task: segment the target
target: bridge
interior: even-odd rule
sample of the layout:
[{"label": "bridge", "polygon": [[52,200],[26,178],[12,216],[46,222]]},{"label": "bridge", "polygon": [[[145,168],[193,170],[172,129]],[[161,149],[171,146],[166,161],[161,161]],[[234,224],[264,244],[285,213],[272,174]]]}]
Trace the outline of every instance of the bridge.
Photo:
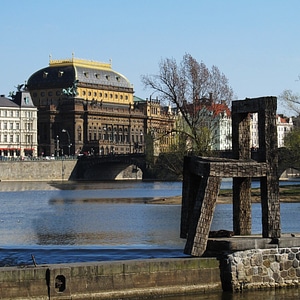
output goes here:
[{"label": "bridge", "polygon": [[83,156],[79,157],[76,165],[70,177],[70,180],[109,180],[142,179],[144,173],[146,168],[145,154],[139,153],[134,153],[132,154],[110,155]]}]

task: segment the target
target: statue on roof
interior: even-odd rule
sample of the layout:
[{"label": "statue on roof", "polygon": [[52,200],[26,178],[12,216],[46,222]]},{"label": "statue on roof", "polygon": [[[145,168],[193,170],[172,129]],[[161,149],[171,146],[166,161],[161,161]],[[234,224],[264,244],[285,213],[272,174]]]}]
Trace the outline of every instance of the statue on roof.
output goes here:
[{"label": "statue on roof", "polygon": [[78,80],[76,80],[72,83],[74,84],[70,87],[62,89],[62,94],[67,96],[70,97],[74,97],[78,95],[77,88],[78,88],[77,84],[78,86]]}]

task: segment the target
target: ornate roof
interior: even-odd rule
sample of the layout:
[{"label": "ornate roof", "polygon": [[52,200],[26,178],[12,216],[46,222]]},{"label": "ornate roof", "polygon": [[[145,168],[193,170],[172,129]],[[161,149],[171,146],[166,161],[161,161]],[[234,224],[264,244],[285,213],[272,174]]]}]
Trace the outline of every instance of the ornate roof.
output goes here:
[{"label": "ornate roof", "polygon": [[35,89],[59,87],[64,88],[71,86],[75,80],[78,80],[78,86],[82,83],[87,84],[119,87],[120,88],[132,88],[132,86],[127,78],[121,74],[113,70],[112,69],[111,63],[104,63],[80,59],[73,58],[69,59],[61,60],[49,60],[49,66],[36,72],[28,79],[27,86],[29,90]]}]

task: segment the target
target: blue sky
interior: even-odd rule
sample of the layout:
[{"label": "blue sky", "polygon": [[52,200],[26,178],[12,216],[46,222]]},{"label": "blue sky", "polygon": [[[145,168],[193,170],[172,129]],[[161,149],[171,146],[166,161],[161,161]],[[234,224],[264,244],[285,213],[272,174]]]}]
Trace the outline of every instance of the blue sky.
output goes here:
[{"label": "blue sky", "polygon": [[145,90],[141,82],[141,75],[157,73],[160,60],[166,58],[175,58],[179,63],[185,53],[190,53],[196,60],[204,62],[209,68],[215,64],[227,77],[238,99],[266,96],[278,96],[284,89],[290,89],[297,93],[300,89],[300,81],[297,81],[300,73],[300,28],[299,24],[300,0],[294,0],[164,0],[71,0],[43,0],[0,0],[1,13],[0,20],[1,45],[0,50],[0,94],[8,95],[19,84],[23,83],[36,71],[48,65],[50,53],[53,59],[71,58],[73,52],[75,57],[107,63],[112,58],[113,69],[125,75],[134,86],[136,96],[143,98],[149,97],[151,91]]}]

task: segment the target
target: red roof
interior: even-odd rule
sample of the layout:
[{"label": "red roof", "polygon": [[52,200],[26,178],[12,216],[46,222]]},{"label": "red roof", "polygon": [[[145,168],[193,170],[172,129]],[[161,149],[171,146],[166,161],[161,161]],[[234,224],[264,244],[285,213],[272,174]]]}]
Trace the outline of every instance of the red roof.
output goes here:
[{"label": "red roof", "polygon": [[210,103],[206,103],[204,104],[200,102],[201,103],[190,103],[186,105],[186,108],[191,112],[197,112],[204,108],[205,108],[209,111],[213,112],[213,114],[215,117],[219,115],[224,112],[226,112],[227,116],[229,117],[231,116],[231,112],[229,108],[226,103],[213,103],[215,102]]}]

